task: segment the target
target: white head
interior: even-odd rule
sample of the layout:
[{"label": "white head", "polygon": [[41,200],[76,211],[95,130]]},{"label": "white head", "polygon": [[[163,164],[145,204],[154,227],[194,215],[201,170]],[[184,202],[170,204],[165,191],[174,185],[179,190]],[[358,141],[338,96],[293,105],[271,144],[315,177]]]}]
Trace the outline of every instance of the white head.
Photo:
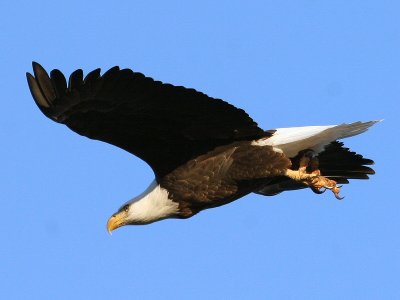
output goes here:
[{"label": "white head", "polygon": [[115,229],[125,225],[142,225],[147,224],[164,219],[177,216],[179,209],[179,204],[169,199],[167,190],[163,188],[154,180],[150,185],[143,193],[124,204],[116,213],[112,215],[108,221],[107,228],[110,233]]}]

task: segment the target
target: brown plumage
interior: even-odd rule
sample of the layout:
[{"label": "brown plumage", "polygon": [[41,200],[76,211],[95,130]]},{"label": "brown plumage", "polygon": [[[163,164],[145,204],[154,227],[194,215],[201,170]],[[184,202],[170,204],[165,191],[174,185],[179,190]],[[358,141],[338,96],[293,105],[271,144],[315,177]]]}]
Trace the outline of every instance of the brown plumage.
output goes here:
[{"label": "brown plumage", "polygon": [[182,217],[189,217],[204,209],[223,205],[242,197],[258,188],[265,178],[269,178],[283,175],[285,170],[291,166],[291,161],[281,153],[277,153],[270,147],[256,147],[247,142],[237,142],[229,145],[218,147],[212,151],[188,162],[167,175],[160,181],[160,185],[168,190],[171,194],[172,198],[178,198],[182,209],[185,208]]}]

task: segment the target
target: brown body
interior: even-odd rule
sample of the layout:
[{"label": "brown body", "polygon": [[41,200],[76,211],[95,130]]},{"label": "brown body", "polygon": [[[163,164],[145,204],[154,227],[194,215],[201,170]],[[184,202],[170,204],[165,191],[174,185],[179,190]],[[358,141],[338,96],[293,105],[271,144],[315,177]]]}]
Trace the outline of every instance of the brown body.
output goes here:
[{"label": "brown body", "polygon": [[195,214],[204,209],[216,207],[229,203],[250,193],[256,191],[268,180],[275,177],[284,175],[284,171],[291,166],[291,161],[281,153],[274,151],[272,147],[261,147],[252,145],[250,141],[245,141],[219,147],[208,153],[200,156],[179,167],[169,174],[160,180],[160,185],[168,190],[173,200],[177,201],[180,205],[181,217],[190,217]]}]

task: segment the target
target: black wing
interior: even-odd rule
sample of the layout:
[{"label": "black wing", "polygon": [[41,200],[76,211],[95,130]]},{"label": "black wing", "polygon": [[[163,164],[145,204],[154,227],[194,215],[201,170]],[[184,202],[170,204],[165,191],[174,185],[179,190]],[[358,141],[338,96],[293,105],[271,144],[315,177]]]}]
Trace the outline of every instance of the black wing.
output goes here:
[{"label": "black wing", "polygon": [[93,70],[84,79],[82,70],[77,70],[72,73],[67,84],[65,77],[59,70],[52,70],[49,76],[39,64],[33,63],[34,76],[27,73],[28,82],[32,95],[42,112],[52,120],[66,125],[74,131],[89,138],[103,141],[119,147],[141,158],[150,165],[158,178],[162,177],[189,160],[220,146],[236,141],[257,139],[268,135],[244,111],[218,99],[214,99],[192,89],[165,84],[128,69],[121,70],[116,66],[100,76],[100,69]]}]

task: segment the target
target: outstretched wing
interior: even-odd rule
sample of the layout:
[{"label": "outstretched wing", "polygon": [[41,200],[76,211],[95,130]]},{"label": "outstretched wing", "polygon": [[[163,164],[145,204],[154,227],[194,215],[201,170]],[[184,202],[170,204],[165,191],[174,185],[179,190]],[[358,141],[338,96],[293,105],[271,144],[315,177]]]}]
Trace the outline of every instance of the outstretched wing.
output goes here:
[{"label": "outstretched wing", "polygon": [[53,70],[49,75],[38,63],[33,63],[34,76],[27,73],[28,82],[32,95],[42,112],[52,120],[66,125],[74,131],[89,138],[103,141],[119,147],[141,158],[150,165],[158,178],[162,177],[189,160],[210,151],[216,147],[241,140],[251,140],[271,135],[262,130],[245,112],[219,99],[214,99],[192,89],[165,84],[128,69],[121,70],[116,66],[100,76],[100,69],[93,70],[84,79],[82,70],[77,70],[72,73],[67,84],[65,77],[59,70]]}]

